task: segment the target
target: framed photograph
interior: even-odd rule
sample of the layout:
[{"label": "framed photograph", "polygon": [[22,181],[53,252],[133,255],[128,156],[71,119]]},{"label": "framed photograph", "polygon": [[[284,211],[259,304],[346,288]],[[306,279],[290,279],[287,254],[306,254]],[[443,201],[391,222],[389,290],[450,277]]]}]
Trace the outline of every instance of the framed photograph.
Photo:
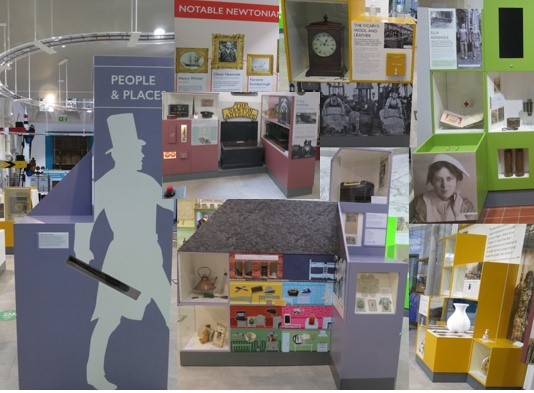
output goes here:
[{"label": "framed photograph", "polygon": [[247,57],[247,75],[252,76],[268,76],[273,75],[273,55],[249,54]]},{"label": "framed photograph", "polygon": [[232,35],[220,34],[212,34],[213,55],[212,64],[212,69],[243,69],[244,34],[236,34]]},{"label": "framed photograph", "polygon": [[208,73],[208,48],[176,48],[176,73]]}]

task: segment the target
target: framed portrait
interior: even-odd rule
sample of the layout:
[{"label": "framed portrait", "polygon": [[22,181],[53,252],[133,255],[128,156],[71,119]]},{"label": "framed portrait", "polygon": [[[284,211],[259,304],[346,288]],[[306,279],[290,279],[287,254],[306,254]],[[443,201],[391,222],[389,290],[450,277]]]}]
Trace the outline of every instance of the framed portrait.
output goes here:
[{"label": "framed portrait", "polygon": [[176,73],[208,73],[208,48],[176,48]]},{"label": "framed portrait", "polygon": [[224,35],[226,34],[212,34],[213,55],[212,64],[212,69],[243,69],[244,34]]},{"label": "framed portrait", "polygon": [[273,55],[249,54],[247,57],[247,75],[252,76],[261,76],[263,75],[268,76],[273,75]]}]

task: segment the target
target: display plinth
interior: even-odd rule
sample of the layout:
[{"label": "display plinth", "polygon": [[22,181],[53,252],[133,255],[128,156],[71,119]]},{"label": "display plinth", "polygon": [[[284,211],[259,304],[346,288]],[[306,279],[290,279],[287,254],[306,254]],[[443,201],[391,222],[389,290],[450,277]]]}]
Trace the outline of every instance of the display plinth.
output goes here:
[{"label": "display plinth", "polygon": [[[347,263],[346,277],[347,281],[343,316],[339,311],[337,306],[334,311],[332,345],[331,353],[334,367],[339,378],[339,385],[353,389],[359,382],[364,386],[373,386],[380,389],[394,389],[397,373],[404,298],[398,294],[404,294],[408,264],[400,262],[387,262],[382,258],[351,258]],[[371,281],[377,279],[381,274],[394,275],[399,278],[388,283],[392,285],[388,288],[391,298],[383,294],[386,287],[382,285],[382,280],[378,284],[381,296],[377,298],[375,303],[365,305],[365,312],[360,311],[359,294],[366,293],[370,288]],[[376,356],[377,353],[388,353],[387,357]],[[386,297],[389,301],[381,300]]]},{"label": "display plinth", "polygon": [[469,377],[468,382],[472,387],[476,388],[481,386],[486,389],[493,388],[505,389],[506,388],[514,388],[519,389],[523,386],[527,365],[520,361],[522,348],[514,345],[509,340],[501,339],[486,341],[479,339],[475,339],[473,345],[473,350],[470,361]]}]

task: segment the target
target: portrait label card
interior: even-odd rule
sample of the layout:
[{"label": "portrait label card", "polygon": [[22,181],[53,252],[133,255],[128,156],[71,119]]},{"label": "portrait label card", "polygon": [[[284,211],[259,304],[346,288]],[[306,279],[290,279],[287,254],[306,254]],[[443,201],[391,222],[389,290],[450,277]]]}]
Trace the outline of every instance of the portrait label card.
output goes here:
[{"label": "portrait label card", "polygon": [[204,92],[209,90],[209,79],[207,74],[194,74],[182,73],[177,75],[177,91],[186,92]]},{"label": "portrait label card", "polygon": [[239,92],[244,90],[243,79],[244,74],[244,70],[224,69],[212,70],[212,92]]},{"label": "portrait label card", "polygon": [[248,79],[248,92],[271,92],[276,90],[275,87],[276,78],[273,76],[249,76]]}]

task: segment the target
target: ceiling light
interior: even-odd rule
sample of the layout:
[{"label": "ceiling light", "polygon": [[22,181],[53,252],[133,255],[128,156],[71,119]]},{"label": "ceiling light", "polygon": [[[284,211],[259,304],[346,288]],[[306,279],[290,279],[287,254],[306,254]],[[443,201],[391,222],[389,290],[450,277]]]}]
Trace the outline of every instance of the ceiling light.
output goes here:
[{"label": "ceiling light", "polygon": [[156,28],[154,31],[154,35],[160,36],[165,34],[165,30],[162,28]]},{"label": "ceiling light", "polygon": [[55,103],[56,99],[55,95],[52,93],[48,93],[50,94],[47,94],[44,100],[44,102],[50,105],[53,105]]}]

